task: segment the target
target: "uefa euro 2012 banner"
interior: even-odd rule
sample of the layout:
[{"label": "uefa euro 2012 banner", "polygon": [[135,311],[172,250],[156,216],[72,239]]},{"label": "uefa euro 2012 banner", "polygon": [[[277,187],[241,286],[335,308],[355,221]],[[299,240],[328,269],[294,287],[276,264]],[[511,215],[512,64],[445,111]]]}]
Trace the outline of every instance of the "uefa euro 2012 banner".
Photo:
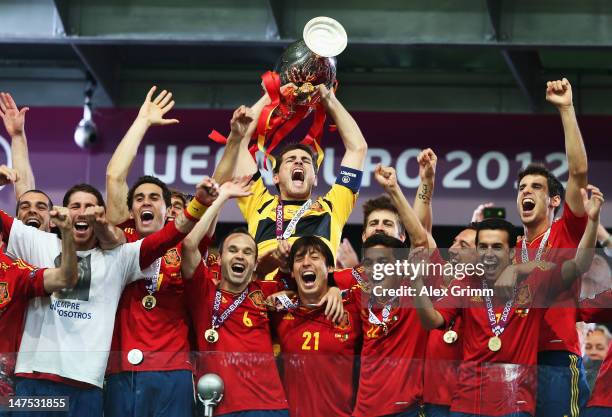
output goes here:
[{"label": "uefa euro 2012 banner", "polygon": [[[467,222],[474,208],[481,203],[491,201],[506,208],[508,219],[519,225],[516,213],[516,172],[531,161],[544,161],[563,182],[567,179],[564,139],[560,118],[555,114],[541,115],[444,114],[369,112],[352,112],[369,144],[359,202],[348,222],[361,223],[360,203],[370,197],[380,195],[382,190],[374,180],[373,171],[378,163],[395,167],[400,184],[411,201],[419,183],[416,157],[421,149],[431,147],[438,157],[434,198],[435,223],[459,225]],[[55,202],[60,202],[64,191],[76,182],[88,182],[104,191],[106,166],[114,150],[137,114],[137,109],[98,109],[93,116],[98,128],[98,143],[90,149],[82,150],[73,141],[74,130],[82,116],[81,108],[31,108],[27,115],[26,126],[31,160],[36,178],[36,186],[50,193]],[[207,138],[212,129],[228,135],[232,110],[189,110],[179,109],[170,111],[168,117],[179,119],[180,124],[149,128],[130,173],[130,182],[145,174],[156,175],[172,187],[189,192],[203,175],[211,175],[224,147]],[[612,194],[612,184],[609,180],[612,164],[611,143],[612,117],[589,116],[579,118],[589,160],[589,181],[601,188],[604,194]],[[318,186],[314,194],[323,194],[334,182],[344,150],[339,133],[325,127],[321,145],[325,151],[325,158],[320,168]],[[0,135],[0,164],[10,160],[10,141],[2,129]],[[3,209],[13,211],[14,197],[10,186],[0,192],[0,204]],[[224,221],[242,221],[241,215],[234,204],[221,214]],[[305,122],[286,138],[284,143],[301,140],[310,123]],[[602,224],[612,224],[612,210],[602,210]],[[264,171],[263,179],[271,186],[271,173]],[[337,94],[342,101],[342,90]]]}]

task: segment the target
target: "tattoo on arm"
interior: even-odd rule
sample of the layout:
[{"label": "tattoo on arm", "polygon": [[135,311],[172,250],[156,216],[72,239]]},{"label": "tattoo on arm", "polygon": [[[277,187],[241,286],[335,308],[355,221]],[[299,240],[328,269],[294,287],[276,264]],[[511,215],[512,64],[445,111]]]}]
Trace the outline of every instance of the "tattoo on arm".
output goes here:
[{"label": "tattoo on arm", "polygon": [[417,194],[418,198],[424,202],[426,204],[430,204],[431,198],[431,194],[430,189],[427,184],[421,184],[419,188],[419,190]]}]

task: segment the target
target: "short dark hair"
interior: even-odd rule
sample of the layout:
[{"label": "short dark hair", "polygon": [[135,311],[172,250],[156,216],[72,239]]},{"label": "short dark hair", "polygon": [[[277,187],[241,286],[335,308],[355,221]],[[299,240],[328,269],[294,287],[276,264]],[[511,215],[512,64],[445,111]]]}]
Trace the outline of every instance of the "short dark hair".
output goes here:
[{"label": "short dark hair", "polygon": [[171,193],[171,198],[174,197],[179,198],[182,202],[185,207],[187,204],[187,198],[184,193],[175,189],[169,189]]},{"label": "short dark hair", "polygon": [[506,220],[497,218],[487,218],[477,224],[477,231],[475,239],[476,246],[479,242],[479,232],[483,230],[503,230],[507,232],[508,238],[508,244],[510,249],[512,249],[516,246],[517,238],[517,233],[515,227],[511,223]]},{"label": "short dark hair", "polygon": [[152,184],[156,185],[160,187],[162,191],[162,197],[167,207],[171,206],[171,193],[167,185],[162,181],[156,177],[148,175],[140,177],[132,186],[128,191],[127,202],[128,208],[131,209],[132,207],[135,191],[140,185],[145,184]]},{"label": "short dark hair", "polygon": [[363,228],[364,230],[367,226],[368,219],[372,212],[379,210],[386,210],[394,213],[397,217],[400,233],[405,233],[404,225],[399,218],[399,213],[397,209],[394,205],[391,200],[388,196],[383,195],[375,198],[370,199],[364,202],[362,206],[363,212]]},{"label": "short dark hair", "polygon": [[21,202],[21,199],[25,194],[30,193],[36,193],[44,195],[47,198],[48,202],[49,210],[53,209],[53,204],[51,198],[44,192],[40,190],[36,189],[31,189],[21,194],[21,195],[17,201],[16,206],[16,215],[18,215],[19,210],[19,206]]},{"label": "short dark hair", "polygon": [[248,231],[245,227],[238,227],[233,229],[230,232],[224,236],[220,242],[220,243],[218,248],[220,256],[223,252],[223,249],[225,241],[232,235],[237,234],[241,234],[249,236],[253,241],[255,244],[255,257],[257,260],[258,256],[258,250],[257,243],[253,237]]},{"label": "short dark hair", "polygon": [[324,256],[327,267],[335,267],[335,262],[334,257],[328,245],[320,238],[316,236],[304,236],[299,238],[292,244],[288,262],[289,268],[292,269],[295,261],[295,256],[303,251],[310,249],[314,249],[321,253]]},{"label": "short dark hair", "polygon": [[[518,184],[520,185],[521,180],[528,175],[537,175],[545,177],[547,181],[548,192],[550,197],[560,196],[561,202],[563,202],[565,197],[565,190],[562,184],[557,177],[552,174],[543,164],[537,163],[533,163],[518,172]],[[556,216],[561,206],[560,204],[559,206],[555,208],[554,213]]]},{"label": "short dark hair", "polygon": [[82,192],[91,194],[96,197],[97,205],[104,207],[106,207],[104,200],[100,191],[91,185],[86,183],[82,183],[73,186],[66,192],[63,198],[63,206],[66,207],[68,206],[70,198],[74,193],[78,192]]},{"label": "short dark hair", "polygon": [[463,229],[466,230],[472,230],[477,231],[478,229],[478,222],[471,222]]},{"label": "short dark hair", "polygon": [[391,236],[383,234],[378,233],[371,236],[364,242],[362,246],[364,250],[376,246],[383,246],[388,248],[397,249],[406,249],[406,244],[400,240]]},{"label": "short dark hair", "polygon": [[308,153],[312,160],[315,171],[317,173],[316,158],[316,154],[310,146],[300,143],[292,143],[283,147],[276,158],[276,163],[274,164],[273,171],[274,174],[278,174],[283,157],[288,152],[298,149]]}]

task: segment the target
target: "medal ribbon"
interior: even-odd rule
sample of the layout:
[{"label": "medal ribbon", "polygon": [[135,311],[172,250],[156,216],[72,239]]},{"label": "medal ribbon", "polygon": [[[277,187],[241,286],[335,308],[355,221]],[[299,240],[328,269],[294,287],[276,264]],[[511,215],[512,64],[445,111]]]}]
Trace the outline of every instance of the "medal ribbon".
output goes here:
[{"label": "medal ribbon", "polygon": [[212,322],[211,328],[215,329],[220,328],[227,319],[240,305],[245,299],[249,291],[248,286],[235,301],[222,313],[220,317],[218,315],[222,298],[222,294],[220,290],[216,291],[213,309]]},{"label": "medal ribbon", "polygon": [[351,271],[352,275],[358,283],[359,284],[363,286],[364,285],[365,285],[364,281],[359,272],[358,273],[354,266]]},{"label": "medal ribbon", "polygon": [[288,225],[286,230],[283,233],[284,215],[284,206],[281,200],[276,209],[276,238],[285,240],[292,236],[295,231],[297,224],[301,218],[310,207],[313,203],[311,199],[308,199],[298,210]]},{"label": "medal ribbon", "polygon": [[[509,318],[509,314],[513,304],[514,296],[509,300],[505,303],[504,309],[500,318],[499,322],[497,322],[491,298],[487,295],[484,296],[486,304],[488,317],[491,330],[495,336],[499,337],[504,331],[506,327]],[[486,279],[482,279],[483,287],[486,295],[488,292],[488,287]],[[516,293],[516,287],[515,290]]]},{"label": "medal ribbon", "polygon": [[[544,250],[547,244],[551,230],[550,226],[543,236],[534,260],[536,261],[540,261]],[[522,241],[521,260],[523,264],[529,262],[529,255],[525,236]]]},{"label": "medal ribbon", "polygon": [[153,295],[158,290],[161,283],[159,280],[159,275],[161,264],[161,258],[157,258],[154,263],[154,268],[155,274],[151,277],[145,277],[145,280],[150,282],[145,285],[145,287],[149,295]]},{"label": "medal ribbon", "polygon": [[369,323],[383,327],[384,331],[387,332],[387,323],[389,319],[391,309],[394,301],[397,297],[392,298],[383,308],[382,313],[382,321],[376,316],[372,310],[373,305],[371,298],[368,303]]}]

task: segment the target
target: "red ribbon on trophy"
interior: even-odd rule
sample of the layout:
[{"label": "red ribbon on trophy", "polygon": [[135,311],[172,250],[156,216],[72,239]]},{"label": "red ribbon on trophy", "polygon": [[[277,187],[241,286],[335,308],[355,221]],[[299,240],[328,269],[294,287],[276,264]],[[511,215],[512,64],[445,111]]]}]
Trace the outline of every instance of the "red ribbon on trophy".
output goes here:
[{"label": "red ribbon on trophy", "polygon": [[[330,89],[337,89],[336,72],[336,57],[344,50],[347,44],[347,35],[340,23],[328,17],[318,17],[309,21],[304,28],[303,39],[292,44],[286,49],[276,65],[275,71],[268,71],[262,75],[262,84],[266,93],[270,99],[270,103],[264,107],[257,121],[257,127],[251,139],[256,141],[248,149],[254,157],[258,150],[264,154],[264,168],[268,159],[275,163],[272,153],[282,141],[289,134],[312,112],[313,122],[307,134],[300,143],[311,146],[317,155],[317,169],[321,165],[324,155],[321,143],[326,117],[325,109],[320,101],[320,96],[317,86],[323,84]],[[208,137],[219,143],[225,144],[227,139],[214,129]],[[335,130],[335,126],[330,126],[330,130]]]}]

